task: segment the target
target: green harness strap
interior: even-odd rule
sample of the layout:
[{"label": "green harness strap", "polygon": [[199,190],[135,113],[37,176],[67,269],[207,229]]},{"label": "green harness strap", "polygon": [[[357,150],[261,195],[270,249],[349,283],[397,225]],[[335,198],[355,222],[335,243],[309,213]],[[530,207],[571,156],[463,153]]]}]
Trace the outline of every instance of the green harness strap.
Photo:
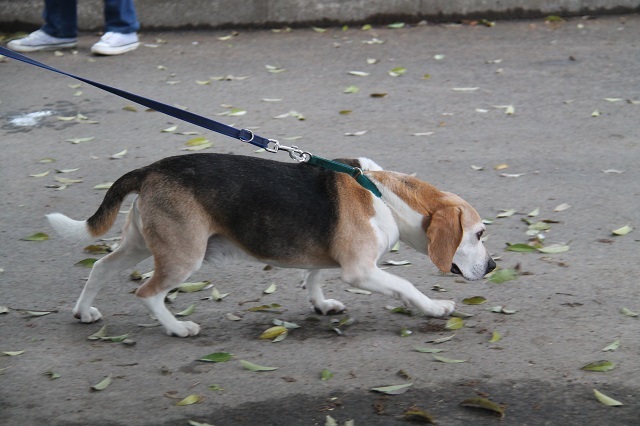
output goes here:
[{"label": "green harness strap", "polygon": [[338,162],[313,155],[310,155],[309,159],[306,162],[310,164],[325,168],[336,172],[345,173],[351,176],[362,186],[371,192],[377,197],[381,197],[381,193],[374,183],[366,176],[363,173],[361,169]]}]

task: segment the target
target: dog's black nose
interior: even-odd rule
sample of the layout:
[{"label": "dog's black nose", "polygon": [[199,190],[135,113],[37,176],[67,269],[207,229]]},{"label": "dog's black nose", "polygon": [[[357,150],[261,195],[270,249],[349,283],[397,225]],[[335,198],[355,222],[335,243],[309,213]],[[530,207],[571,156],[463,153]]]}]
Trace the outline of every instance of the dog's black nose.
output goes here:
[{"label": "dog's black nose", "polygon": [[496,268],[496,264],[494,260],[491,258],[490,258],[487,264],[487,269],[486,273],[488,273],[492,271]]},{"label": "dog's black nose", "polygon": [[[452,264],[452,266],[450,270],[451,273],[459,275],[462,275],[462,273],[458,266],[456,264]],[[495,268],[495,265],[494,266]]]}]

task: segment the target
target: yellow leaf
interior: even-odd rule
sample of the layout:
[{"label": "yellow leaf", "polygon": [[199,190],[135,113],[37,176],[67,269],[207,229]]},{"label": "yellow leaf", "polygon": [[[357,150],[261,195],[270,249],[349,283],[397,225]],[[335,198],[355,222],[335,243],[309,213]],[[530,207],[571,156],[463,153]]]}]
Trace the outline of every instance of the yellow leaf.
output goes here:
[{"label": "yellow leaf", "polygon": [[287,328],[283,326],[275,326],[268,329],[261,334],[259,338],[262,339],[272,339],[277,337],[283,334],[288,332]]},{"label": "yellow leaf", "polygon": [[194,394],[192,394],[180,401],[175,405],[180,406],[184,406],[191,405],[202,402],[202,397],[198,395]]},{"label": "yellow leaf", "polygon": [[607,406],[620,406],[624,405],[623,403],[612,398],[602,393],[595,389],[593,389],[595,395],[598,400],[598,401]]},{"label": "yellow leaf", "polygon": [[464,326],[464,322],[461,318],[455,317],[453,317],[448,320],[445,326],[446,329],[451,330],[456,330],[461,328]]},{"label": "yellow leaf", "polygon": [[94,390],[99,391],[104,390],[106,388],[112,383],[112,379],[110,375],[103,380],[97,384],[90,387]]},{"label": "yellow leaf", "polygon": [[622,227],[614,230],[611,232],[614,234],[620,236],[626,235],[634,229],[629,225],[626,225]]}]

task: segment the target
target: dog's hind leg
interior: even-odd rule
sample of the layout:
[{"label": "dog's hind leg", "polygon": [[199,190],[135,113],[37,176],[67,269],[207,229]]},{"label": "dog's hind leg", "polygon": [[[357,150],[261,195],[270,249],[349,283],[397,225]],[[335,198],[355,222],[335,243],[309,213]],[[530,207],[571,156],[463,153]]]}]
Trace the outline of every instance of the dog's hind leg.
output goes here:
[{"label": "dog's hind leg", "polygon": [[103,285],[107,282],[114,276],[123,270],[133,266],[151,255],[139,230],[135,218],[137,214],[135,203],[128,217],[123,230],[122,240],[119,246],[112,252],[94,263],[87,282],[84,287],[80,296],[73,310],[74,316],[85,323],[92,323],[97,321],[101,318],[101,314],[98,309],[92,306],[93,301]]},{"label": "dog's hind leg", "polygon": [[316,312],[325,315],[333,313],[340,313],[346,311],[346,306],[339,301],[332,299],[326,299],[322,290],[322,283],[320,279],[321,270],[306,270],[303,286],[307,289],[310,302],[313,306]]},{"label": "dog's hind leg", "polygon": [[206,251],[208,235],[208,226],[204,223],[194,223],[186,224],[173,221],[161,224],[155,223],[152,229],[162,229],[162,234],[147,235],[147,240],[153,251],[155,266],[154,275],[137,290],[136,295],[155,318],[165,327],[167,334],[180,337],[195,336],[201,331],[199,325],[190,321],[178,321],[165,305],[165,298],[170,290],[178,286],[201,267]]},{"label": "dog's hind leg", "polygon": [[199,324],[189,321],[178,321],[165,305],[165,299],[170,290],[178,286],[200,267],[203,258],[193,259],[189,262],[184,260],[178,264],[166,264],[166,259],[156,256],[156,268],[152,277],[136,291],[136,296],[138,296],[143,304],[158,321],[165,327],[167,334],[180,337],[194,336],[198,334],[200,330]]}]

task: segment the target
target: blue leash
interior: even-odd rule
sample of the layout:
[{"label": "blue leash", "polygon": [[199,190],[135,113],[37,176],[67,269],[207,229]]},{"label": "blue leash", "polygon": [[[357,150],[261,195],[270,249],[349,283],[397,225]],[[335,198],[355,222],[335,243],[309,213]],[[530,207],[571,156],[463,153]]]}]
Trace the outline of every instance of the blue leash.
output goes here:
[{"label": "blue leash", "polygon": [[119,89],[62,71],[0,46],[0,54],[41,68],[67,76],[81,81],[142,105],[152,109],[196,125],[213,131],[254,145],[266,149],[269,145],[270,140],[254,134],[250,130],[244,129],[240,130],[224,124],[178,108]]},{"label": "blue leash", "polygon": [[141,96],[107,85],[78,76],[47,65],[8,49],[0,46],[0,54],[19,61],[70,77],[157,111],[198,126],[219,133],[259,147],[273,153],[283,150],[288,152],[292,159],[302,162],[306,162],[338,172],[349,174],[363,186],[379,198],[381,194],[372,181],[362,173],[360,169],[310,154],[295,147],[282,146],[278,141],[256,135],[249,129],[238,129],[202,116]]}]

